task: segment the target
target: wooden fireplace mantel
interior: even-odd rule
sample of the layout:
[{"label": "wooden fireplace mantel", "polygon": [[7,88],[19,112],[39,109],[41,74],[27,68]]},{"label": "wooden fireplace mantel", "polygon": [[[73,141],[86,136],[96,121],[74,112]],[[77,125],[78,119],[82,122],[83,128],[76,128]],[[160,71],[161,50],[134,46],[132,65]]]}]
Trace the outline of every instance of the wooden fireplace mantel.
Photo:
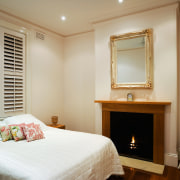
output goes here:
[{"label": "wooden fireplace mantel", "polygon": [[111,99],[105,99],[107,100],[103,99],[105,100],[96,100],[93,102],[98,103],[108,103],[123,104],[147,104],[151,105],[149,104],[158,105],[169,105],[172,103],[169,101],[164,101],[160,100],[162,101],[156,100],[137,100],[131,101],[123,100],[115,99],[117,100]]},{"label": "wooden fireplace mantel", "polygon": [[122,112],[143,113],[149,113],[153,114],[153,162],[156,163],[160,164],[164,164],[164,122],[165,106],[170,105],[171,105],[171,101],[145,100],[130,101],[122,100],[96,100],[93,102],[98,103],[102,103],[102,135],[109,137],[110,137],[110,112]]}]

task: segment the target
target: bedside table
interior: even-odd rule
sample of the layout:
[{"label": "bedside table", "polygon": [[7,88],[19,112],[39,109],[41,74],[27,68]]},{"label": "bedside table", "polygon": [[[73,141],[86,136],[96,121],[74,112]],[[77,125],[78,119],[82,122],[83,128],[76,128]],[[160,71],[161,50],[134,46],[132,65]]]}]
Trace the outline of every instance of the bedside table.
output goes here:
[{"label": "bedside table", "polygon": [[61,129],[65,129],[65,125],[57,124],[56,125],[52,124],[48,124],[47,126],[48,126]]}]

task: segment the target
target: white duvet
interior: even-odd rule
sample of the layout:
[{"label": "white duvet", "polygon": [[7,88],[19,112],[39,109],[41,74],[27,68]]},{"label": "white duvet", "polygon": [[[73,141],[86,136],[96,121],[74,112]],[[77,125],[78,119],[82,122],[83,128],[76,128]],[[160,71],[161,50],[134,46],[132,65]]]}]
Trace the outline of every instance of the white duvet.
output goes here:
[{"label": "white duvet", "polygon": [[28,142],[25,140],[16,142],[12,140],[5,142],[0,142],[0,180],[69,180],[104,180],[108,178],[112,174],[120,175],[124,173],[121,165],[119,159],[119,157],[114,145],[110,139],[102,136],[93,134],[70,131],[53,128],[48,127],[44,132],[45,136],[45,139]]}]

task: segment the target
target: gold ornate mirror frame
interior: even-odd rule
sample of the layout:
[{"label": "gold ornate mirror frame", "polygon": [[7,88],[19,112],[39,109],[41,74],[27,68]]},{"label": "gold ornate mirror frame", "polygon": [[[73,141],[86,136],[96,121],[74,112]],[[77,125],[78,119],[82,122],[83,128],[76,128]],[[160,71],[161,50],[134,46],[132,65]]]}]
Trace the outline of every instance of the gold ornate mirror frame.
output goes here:
[{"label": "gold ornate mirror frame", "polygon": [[[145,30],[138,32],[128,33],[121,35],[114,35],[110,37],[111,49],[111,87],[114,88],[152,88],[153,71],[152,66],[153,56],[152,37],[152,29],[145,29]],[[117,65],[117,61],[120,62],[117,59],[118,42],[125,42],[120,40],[128,40],[137,38],[139,37],[143,37],[144,43],[144,48],[143,52],[144,54],[143,60],[144,66],[144,81],[136,82],[118,82],[117,80],[118,72]],[[132,65],[134,63],[133,61]],[[133,58],[132,61],[134,60]]]}]

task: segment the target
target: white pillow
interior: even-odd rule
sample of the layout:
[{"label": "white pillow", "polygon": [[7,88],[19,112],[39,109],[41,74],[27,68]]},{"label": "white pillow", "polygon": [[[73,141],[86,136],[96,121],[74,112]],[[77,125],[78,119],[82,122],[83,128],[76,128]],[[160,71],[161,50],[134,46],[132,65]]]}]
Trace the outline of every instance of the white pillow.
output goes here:
[{"label": "white pillow", "polygon": [[5,119],[4,118],[4,123],[5,121],[6,125],[16,124],[20,124],[23,123],[28,124],[34,122],[36,124],[40,124],[40,126],[42,130],[46,130],[47,128],[47,126],[41,121],[32,115],[30,114],[22,114],[24,115],[20,115],[9,117]]},{"label": "white pillow", "polygon": [[0,126],[3,126],[7,124],[3,121],[0,121]]}]

